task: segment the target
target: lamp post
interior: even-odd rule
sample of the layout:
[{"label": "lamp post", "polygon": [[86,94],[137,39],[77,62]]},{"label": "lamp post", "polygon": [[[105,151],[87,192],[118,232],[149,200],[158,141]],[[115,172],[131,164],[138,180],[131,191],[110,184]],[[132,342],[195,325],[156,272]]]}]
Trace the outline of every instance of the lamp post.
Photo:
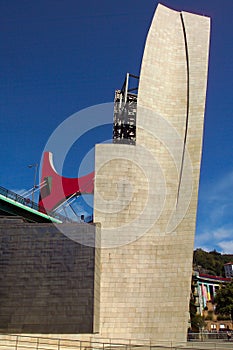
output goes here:
[{"label": "lamp post", "polygon": [[37,175],[38,165],[37,163],[33,164],[27,166],[30,168],[33,168],[34,166],[35,170],[34,175],[34,180],[32,194],[32,202],[34,202],[34,192],[37,186],[36,185],[36,179]]}]

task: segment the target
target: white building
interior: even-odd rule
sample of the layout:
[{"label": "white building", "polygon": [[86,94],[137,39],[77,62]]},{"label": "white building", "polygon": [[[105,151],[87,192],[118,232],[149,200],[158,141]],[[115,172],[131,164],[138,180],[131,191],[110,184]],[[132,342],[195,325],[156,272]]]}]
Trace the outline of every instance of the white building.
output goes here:
[{"label": "white building", "polygon": [[225,277],[226,276],[228,278],[232,278],[233,276],[233,262],[231,262],[224,264]]}]

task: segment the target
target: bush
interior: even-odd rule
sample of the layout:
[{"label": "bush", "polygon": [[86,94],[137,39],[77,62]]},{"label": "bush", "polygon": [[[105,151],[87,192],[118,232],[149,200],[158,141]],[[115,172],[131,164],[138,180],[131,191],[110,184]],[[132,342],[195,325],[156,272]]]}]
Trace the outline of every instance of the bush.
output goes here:
[{"label": "bush", "polygon": [[231,319],[230,315],[217,315],[217,319],[218,321],[231,320]]},{"label": "bush", "polygon": [[205,318],[205,320],[213,320],[213,311],[208,311],[208,314]]}]

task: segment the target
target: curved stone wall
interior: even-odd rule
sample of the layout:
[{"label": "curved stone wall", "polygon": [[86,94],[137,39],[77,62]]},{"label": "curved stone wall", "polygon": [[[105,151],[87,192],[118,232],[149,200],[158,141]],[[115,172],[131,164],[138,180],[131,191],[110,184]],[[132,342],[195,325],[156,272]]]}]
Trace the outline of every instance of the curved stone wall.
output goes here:
[{"label": "curved stone wall", "polygon": [[159,5],[156,11],[147,37],[140,75],[137,110],[136,146],[128,145],[96,145],[94,220],[101,223],[102,229],[101,235],[102,239],[100,279],[100,304],[99,333],[101,337],[141,339],[155,339],[163,341],[183,342],[187,337],[189,300],[192,266],[192,260],[202,143],[203,128],[208,62],[210,23],[209,18],[188,13],[175,11]]}]

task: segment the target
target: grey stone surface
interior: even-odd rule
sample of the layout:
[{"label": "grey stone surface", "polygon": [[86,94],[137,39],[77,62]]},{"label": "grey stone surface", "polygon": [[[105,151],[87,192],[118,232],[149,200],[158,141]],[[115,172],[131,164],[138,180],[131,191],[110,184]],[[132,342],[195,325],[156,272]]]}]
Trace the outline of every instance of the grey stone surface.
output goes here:
[{"label": "grey stone surface", "polygon": [[[54,224],[31,224],[2,220],[0,224],[0,328],[2,332],[43,333],[91,333],[93,329],[94,291],[95,257],[95,251],[93,247],[83,245],[67,237]],[[62,224],[61,228],[68,230],[74,238],[76,234],[89,236],[89,240],[94,242],[96,225],[80,224]]]}]

